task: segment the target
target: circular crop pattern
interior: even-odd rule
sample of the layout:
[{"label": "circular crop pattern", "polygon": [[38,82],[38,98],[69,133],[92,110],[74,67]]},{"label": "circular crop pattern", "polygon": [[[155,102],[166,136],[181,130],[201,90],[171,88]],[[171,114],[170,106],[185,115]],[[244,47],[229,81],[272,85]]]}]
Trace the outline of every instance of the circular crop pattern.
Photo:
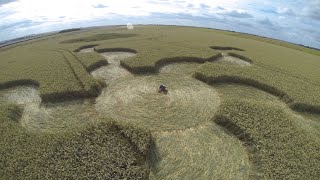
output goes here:
[{"label": "circular crop pattern", "polygon": [[[214,89],[207,85],[198,81],[193,80],[191,77],[180,77],[174,74],[164,74],[166,75],[129,77],[124,78],[110,85],[96,100],[96,110],[101,114],[109,116],[115,120],[131,122],[137,125],[141,125],[154,131],[171,130],[183,129],[193,127],[208,121],[214,116],[220,101],[217,93]],[[168,88],[168,94],[159,93],[158,88],[160,84],[165,84]]]}]

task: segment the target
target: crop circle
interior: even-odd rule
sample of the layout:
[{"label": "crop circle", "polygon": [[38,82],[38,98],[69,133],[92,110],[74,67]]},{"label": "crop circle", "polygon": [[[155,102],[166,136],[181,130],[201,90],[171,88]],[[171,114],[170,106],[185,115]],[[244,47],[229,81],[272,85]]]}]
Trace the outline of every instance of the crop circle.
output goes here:
[{"label": "crop circle", "polygon": [[[115,83],[109,85],[105,91],[96,99],[96,110],[101,114],[106,115],[118,121],[125,121],[133,123],[137,125],[141,125],[155,131],[168,130],[168,131],[193,127],[208,121],[213,117],[220,102],[217,92],[209,86],[201,82],[194,80],[190,77],[182,77],[172,74],[167,74],[166,75],[131,77],[126,77]],[[169,90],[167,94],[160,93],[157,91],[160,84],[165,84]]]}]

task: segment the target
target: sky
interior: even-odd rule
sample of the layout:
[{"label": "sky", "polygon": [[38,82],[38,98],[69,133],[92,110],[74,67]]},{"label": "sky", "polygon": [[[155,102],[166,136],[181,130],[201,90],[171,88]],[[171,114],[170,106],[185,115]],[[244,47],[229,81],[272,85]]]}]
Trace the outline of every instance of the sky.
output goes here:
[{"label": "sky", "polygon": [[108,25],[117,25],[130,23],[135,24],[166,24],[181,25],[205,27],[243,32],[287,41],[312,47],[320,48],[320,0],[210,0],[117,0],[0,0],[0,41],[11,39],[28,35],[65,29],[79,27],[99,26]]}]

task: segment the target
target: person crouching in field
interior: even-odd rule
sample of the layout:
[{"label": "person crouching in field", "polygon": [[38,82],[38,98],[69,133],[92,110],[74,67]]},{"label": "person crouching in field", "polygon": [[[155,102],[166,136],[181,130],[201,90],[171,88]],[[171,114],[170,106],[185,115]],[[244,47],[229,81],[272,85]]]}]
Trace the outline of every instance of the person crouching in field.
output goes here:
[{"label": "person crouching in field", "polygon": [[162,84],[161,84],[159,88],[158,92],[161,93],[167,94],[168,91],[166,86]]}]

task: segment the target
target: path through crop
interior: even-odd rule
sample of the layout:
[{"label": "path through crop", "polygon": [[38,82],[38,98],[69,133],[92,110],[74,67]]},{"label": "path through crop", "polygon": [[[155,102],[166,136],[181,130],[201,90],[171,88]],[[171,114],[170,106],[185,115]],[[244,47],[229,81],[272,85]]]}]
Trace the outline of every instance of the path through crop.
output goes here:
[{"label": "path through crop", "polygon": [[109,64],[107,66],[103,66],[92,72],[91,71],[91,75],[95,78],[100,78],[104,80],[105,80],[106,84],[109,84],[122,77],[124,77],[128,76],[132,77],[134,76],[125,69],[121,67],[120,66],[120,60],[123,59],[134,56],[136,55],[134,53],[124,52],[104,52],[106,53],[101,53],[107,60]]}]

